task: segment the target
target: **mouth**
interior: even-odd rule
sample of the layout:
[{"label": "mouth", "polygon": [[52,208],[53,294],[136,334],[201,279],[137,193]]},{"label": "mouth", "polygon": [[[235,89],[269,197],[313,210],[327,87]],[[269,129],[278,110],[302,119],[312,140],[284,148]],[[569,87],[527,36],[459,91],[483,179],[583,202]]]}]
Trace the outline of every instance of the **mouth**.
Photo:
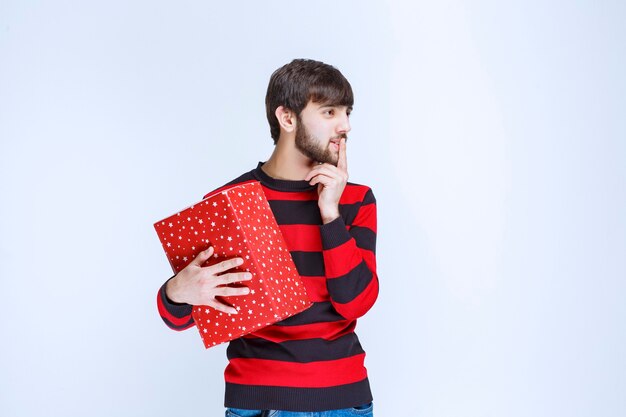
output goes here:
[{"label": "mouth", "polygon": [[333,151],[338,152],[338,150],[339,152],[340,142],[343,137],[336,137],[330,139],[329,146]]}]

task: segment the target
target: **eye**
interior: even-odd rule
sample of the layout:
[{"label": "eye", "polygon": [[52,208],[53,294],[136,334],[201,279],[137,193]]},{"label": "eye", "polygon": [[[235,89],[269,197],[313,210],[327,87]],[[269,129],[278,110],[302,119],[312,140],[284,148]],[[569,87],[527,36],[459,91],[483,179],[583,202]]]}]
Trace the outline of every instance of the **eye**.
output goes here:
[{"label": "eye", "polygon": [[325,111],[324,114],[329,116],[333,116],[335,113],[334,109],[329,109]]}]

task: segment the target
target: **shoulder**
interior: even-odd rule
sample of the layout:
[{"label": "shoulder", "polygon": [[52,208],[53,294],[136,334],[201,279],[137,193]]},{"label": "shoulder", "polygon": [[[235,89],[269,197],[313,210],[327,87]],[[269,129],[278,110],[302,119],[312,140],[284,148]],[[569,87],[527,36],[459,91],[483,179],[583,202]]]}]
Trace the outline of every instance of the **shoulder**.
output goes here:
[{"label": "shoulder", "polygon": [[375,204],[376,200],[372,190],[369,186],[364,185],[350,182],[348,182],[345,188],[340,200],[340,204],[358,204],[362,205],[371,204]]},{"label": "shoulder", "polygon": [[206,194],[203,198],[207,198],[207,197],[220,191],[231,186],[248,182],[257,181],[253,174],[253,170],[243,174],[229,182],[217,188]]}]

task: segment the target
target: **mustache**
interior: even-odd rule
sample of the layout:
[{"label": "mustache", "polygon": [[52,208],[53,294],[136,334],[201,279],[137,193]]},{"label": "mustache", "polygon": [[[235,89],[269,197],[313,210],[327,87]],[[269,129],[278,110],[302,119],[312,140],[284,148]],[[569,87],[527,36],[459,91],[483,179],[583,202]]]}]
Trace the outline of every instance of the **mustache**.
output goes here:
[{"label": "mustache", "polygon": [[347,143],[348,137],[346,133],[333,137],[331,137],[330,141],[335,140],[341,140],[342,138],[346,140]]}]

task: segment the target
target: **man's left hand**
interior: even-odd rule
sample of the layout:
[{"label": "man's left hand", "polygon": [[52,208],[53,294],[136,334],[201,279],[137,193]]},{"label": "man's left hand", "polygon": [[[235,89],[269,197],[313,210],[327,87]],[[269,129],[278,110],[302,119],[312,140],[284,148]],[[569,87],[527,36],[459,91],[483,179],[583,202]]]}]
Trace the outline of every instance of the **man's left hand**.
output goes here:
[{"label": "man's left hand", "polygon": [[340,216],[339,209],[339,201],[348,180],[346,149],[346,138],[340,140],[338,160],[336,167],[328,163],[321,164],[313,168],[304,179],[312,185],[318,185],[318,204],[322,218],[324,224],[331,222]]}]

